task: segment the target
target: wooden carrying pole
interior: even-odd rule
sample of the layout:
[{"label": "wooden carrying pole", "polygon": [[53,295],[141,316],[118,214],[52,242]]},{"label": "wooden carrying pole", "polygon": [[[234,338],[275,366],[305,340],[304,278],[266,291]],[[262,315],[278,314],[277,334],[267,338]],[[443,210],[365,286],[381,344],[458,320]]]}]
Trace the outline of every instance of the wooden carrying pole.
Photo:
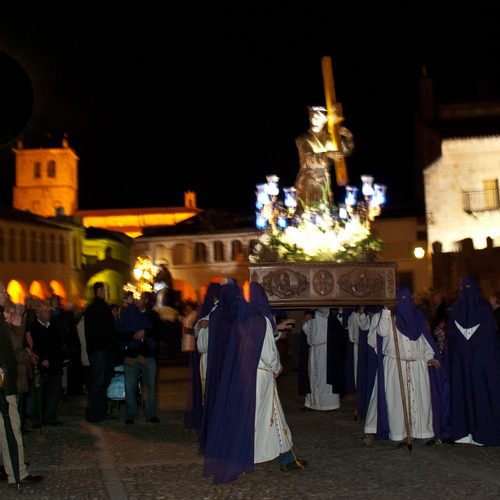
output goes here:
[{"label": "wooden carrying pole", "polygon": [[[340,124],[344,119],[341,104],[336,102],[336,96],[334,84],[332,65],[330,56],[324,56],[321,61],[324,87],[325,93],[326,106],[328,114],[328,121],[327,125],[333,146],[336,151],[341,151],[341,139],[339,130]],[[339,158],[334,160],[336,176],[336,181],[339,186],[347,185],[348,181],[348,175],[344,155]]]},{"label": "wooden carrying pole", "polygon": [[394,339],[396,354],[398,372],[402,401],[403,411],[406,430],[407,436],[408,450],[412,451],[410,427],[405,394],[403,378],[402,373],[401,361],[397,331],[397,329],[394,315],[391,312],[393,335],[394,335]]}]

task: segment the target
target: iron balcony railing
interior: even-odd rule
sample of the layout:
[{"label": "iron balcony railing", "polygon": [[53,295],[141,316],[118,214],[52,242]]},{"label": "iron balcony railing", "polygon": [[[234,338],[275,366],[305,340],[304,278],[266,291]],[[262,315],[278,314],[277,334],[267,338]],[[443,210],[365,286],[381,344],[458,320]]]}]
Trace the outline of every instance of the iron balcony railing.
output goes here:
[{"label": "iron balcony railing", "polygon": [[491,190],[471,191],[462,191],[462,199],[463,209],[467,214],[494,210],[500,210],[500,190],[490,189]]}]

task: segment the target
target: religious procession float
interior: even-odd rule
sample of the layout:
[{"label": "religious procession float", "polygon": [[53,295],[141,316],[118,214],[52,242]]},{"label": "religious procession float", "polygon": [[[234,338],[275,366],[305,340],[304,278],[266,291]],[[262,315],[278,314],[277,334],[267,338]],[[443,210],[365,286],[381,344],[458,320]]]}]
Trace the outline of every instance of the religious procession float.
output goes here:
[{"label": "religious procession float", "polygon": [[[272,308],[301,308],[342,305],[347,306],[374,304],[395,305],[396,263],[376,261],[383,242],[370,233],[370,223],[380,212],[385,202],[386,186],[375,184],[372,175],[361,176],[363,201],[357,202],[357,188],[349,186],[345,158],[352,153],[354,142],[352,133],[340,125],[343,120],[341,104],[336,102],[331,59],[325,56],[322,60],[323,81],[325,89],[326,107],[317,106],[309,108],[310,129],[296,140],[299,153],[300,167],[295,186],[284,189],[285,201],[279,201],[278,176],[267,176],[267,183],[257,185],[256,224],[262,234],[250,258],[249,279],[263,285]],[[337,184],[346,188],[345,203],[333,204],[329,166],[334,164]]]}]

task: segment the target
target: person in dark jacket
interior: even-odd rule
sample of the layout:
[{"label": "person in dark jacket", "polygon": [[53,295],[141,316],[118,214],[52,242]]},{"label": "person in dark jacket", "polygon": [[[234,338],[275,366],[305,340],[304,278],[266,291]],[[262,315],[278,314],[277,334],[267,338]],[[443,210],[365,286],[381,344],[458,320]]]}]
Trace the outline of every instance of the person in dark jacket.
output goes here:
[{"label": "person in dark jacket", "polygon": [[104,420],[108,417],[107,410],[107,399],[106,392],[113,375],[114,363],[116,350],[117,334],[115,326],[115,320],[105,300],[105,284],[97,281],[94,285],[94,299],[85,311],[84,320],[86,346],[90,364],[92,380],[90,394],[86,411],[86,419],[93,424]]},{"label": "person in dark jacket", "polygon": [[158,314],[151,309],[151,295],[144,291],[137,303],[137,310],[144,320],[129,324],[128,329],[124,324],[119,329],[121,345],[126,360],[124,364],[125,386],[125,398],[126,408],[125,423],[129,425],[133,424],[138,415],[136,395],[139,372],[142,376],[142,384],[141,388],[145,402],[145,420],[151,423],[158,423],[159,419],[156,415],[156,367],[155,350],[162,331],[162,323]]},{"label": "person in dark jacket", "polygon": [[[64,345],[59,330],[55,324],[50,322],[51,310],[48,304],[42,304],[37,310],[37,317],[30,326],[30,333],[33,344],[32,350],[38,359],[38,368],[40,372],[42,389],[42,397],[40,402],[34,396],[31,414],[31,421],[34,429],[38,428],[42,425],[58,426],[63,424],[56,417],[57,413],[65,356]],[[41,404],[41,408],[37,405]]]},{"label": "person in dark jacket", "polygon": [[[18,378],[17,373],[18,365],[10,334],[10,325],[6,322],[4,314],[4,308],[7,298],[7,292],[4,285],[0,282],[0,369],[1,373],[0,378],[2,385],[0,390],[4,393],[9,409],[9,417],[14,435],[18,445],[19,477],[22,484],[30,484],[37,483],[43,480],[43,476],[32,476],[27,472],[24,457],[24,449],[21,428],[21,421],[17,406],[16,395],[18,391]],[[0,449],[4,464],[5,471],[0,471],[0,480],[8,479],[9,485],[14,485],[16,484],[8,447],[3,416],[0,412]]]}]

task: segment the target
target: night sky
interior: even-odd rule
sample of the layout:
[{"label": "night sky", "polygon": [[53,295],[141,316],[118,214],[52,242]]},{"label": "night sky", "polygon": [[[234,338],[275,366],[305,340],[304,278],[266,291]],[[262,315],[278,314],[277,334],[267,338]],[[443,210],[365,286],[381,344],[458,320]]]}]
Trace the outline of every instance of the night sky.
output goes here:
[{"label": "night sky", "polygon": [[[34,111],[21,137],[26,148],[60,146],[64,132],[79,157],[80,209],[183,205],[184,190],[196,191],[199,208],[220,207],[247,213],[253,212],[255,184],[265,182],[266,173],[279,175],[281,187],[293,185],[299,165],[294,139],[308,128],[307,105],[324,104],[320,57],[331,55],[338,99],[344,107],[345,124],[355,135],[356,151],[347,161],[350,178],[360,186],[360,174],[370,173],[380,182],[388,185],[388,203],[394,206],[411,205],[416,199],[413,187],[413,118],[418,102],[418,82],[423,64],[436,82],[436,90],[443,99],[460,99],[475,88],[479,74],[489,74],[491,91],[499,96],[498,29],[489,13],[469,11],[459,18],[435,6],[423,12],[401,1],[397,10],[374,3],[371,7],[343,6],[321,10],[305,4],[297,10],[259,10],[250,2],[233,3],[231,9],[197,7],[191,1],[186,8],[168,6],[178,2],[140,2],[129,8],[118,2],[89,3],[68,1],[56,8],[40,2],[12,2],[13,6],[0,7],[0,50],[15,58],[27,70],[34,88]],[[10,207],[14,177],[14,141],[0,148],[1,205]]]}]

